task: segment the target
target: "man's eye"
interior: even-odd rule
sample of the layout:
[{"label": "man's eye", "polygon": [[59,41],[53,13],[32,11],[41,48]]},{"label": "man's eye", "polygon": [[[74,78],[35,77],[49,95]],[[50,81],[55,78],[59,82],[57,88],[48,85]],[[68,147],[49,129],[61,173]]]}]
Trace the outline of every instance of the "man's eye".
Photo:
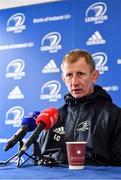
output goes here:
[{"label": "man's eye", "polygon": [[78,72],[77,75],[79,77],[85,74],[81,72]]},{"label": "man's eye", "polygon": [[65,76],[68,78],[72,78],[72,74],[70,73],[69,73]]}]

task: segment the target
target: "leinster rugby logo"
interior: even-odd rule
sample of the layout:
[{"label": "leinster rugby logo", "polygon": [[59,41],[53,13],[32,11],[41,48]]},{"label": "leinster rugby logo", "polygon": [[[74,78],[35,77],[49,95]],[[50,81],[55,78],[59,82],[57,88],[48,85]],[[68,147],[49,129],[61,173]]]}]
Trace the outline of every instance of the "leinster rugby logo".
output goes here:
[{"label": "leinster rugby logo", "polygon": [[80,123],[79,122],[77,129],[77,131],[85,131],[89,130],[90,125],[90,121],[84,121]]},{"label": "leinster rugby logo", "polygon": [[41,45],[40,50],[43,51],[49,51],[51,53],[59,52],[57,51],[63,48],[62,47],[60,43],[61,39],[61,36],[59,32],[51,32],[47,34],[43,37],[43,38],[41,42]]},{"label": "leinster rugby logo", "polygon": [[98,52],[93,54],[92,55],[92,56],[96,65],[96,69],[98,70],[100,74],[102,74],[107,71],[108,71],[108,66],[106,65],[108,58],[106,54],[102,52]]},{"label": "leinster rugby logo", "polygon": [[94,22],[95,24],[99,23],[97,24],[102,23],[109,18],[108,17],[106,14],[107,9],[107,5],[103,2],[98,2],[96,3],[95,3],[88,7],[88,9],[86,11],[85,16],[86,14],[85,22]]},{"label": "leinster rugby logo", "polygon": [[9,32],[20,33],[27,28],[25,26],[24,24],[25,20],[25,15],[22,13],[17,13],[13,15],[8,19],[7,24],[7,26],[6,31]]},{"label": "leinster rugby logo", "polygon": [[14,59],[16,60],[12,60],[7,66],[6,71],[6,78],[8,78],[21,79],[24,75],[25,77],[25,72],[23,71],[25,66],[25,62],[21,59]]},{"label": "leinster rugby logo", "polygon": [[15,106],[11,108],[7,111],[6,116],[5,124],[8,125],[13,125],[15,127],[20,127],[22,119],[24,115],[24,109],[22,107],[18,106]]},{"label": "leinster rugby logo", "polygon": [[56,101],[61,98],[61,94],[59,93],[60,91],[61,85],[59,81],[53,80],[51,81],[49,81],[42,86],[41,91],[40,99],[44,100],[48,99],[50,101]]}]

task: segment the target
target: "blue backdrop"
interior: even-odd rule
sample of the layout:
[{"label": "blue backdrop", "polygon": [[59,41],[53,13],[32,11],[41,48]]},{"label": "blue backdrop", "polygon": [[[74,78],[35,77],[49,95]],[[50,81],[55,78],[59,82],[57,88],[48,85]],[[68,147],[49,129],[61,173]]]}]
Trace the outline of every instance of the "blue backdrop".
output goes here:
[{"label": "blue backdrop", "polygon": [[67,92],[66,88],[61,79],[60,64],[64,55],[69,51],[75,48],[81,48],[90,51],[96,63],[96,67],[100,73],[100,77],[97,83],[103,87],[112,97],[115,104],[121,107],[121,50],[120,52],[121,44],[121,24],[120,20],[121,14],[121,1],[116,2],[113,0],[108,1],[108,0],[99,1],[95,0],[67,0],[58,2],[41,4],[22,7],[3,10],[0,11],[0,80],[1,84],[0,89],[0,107],[1,111],[0,116],[0,159],[5,160],[15,153],[17,150],[17,145],[5,153],[3,148],[10,137],[20,128],[22,119],[28,112],[35,111],[40,111],[48,107],[60,107],[63,103],[63,97]]}]

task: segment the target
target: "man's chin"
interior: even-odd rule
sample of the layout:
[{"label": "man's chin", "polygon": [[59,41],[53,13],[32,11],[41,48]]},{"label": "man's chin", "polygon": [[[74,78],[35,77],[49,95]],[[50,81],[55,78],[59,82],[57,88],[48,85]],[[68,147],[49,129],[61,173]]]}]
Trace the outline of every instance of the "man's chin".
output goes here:
[{"label": "man's chin", "polygon": [[76,99],[78,99],[84,97],[84,95],[82,94],[72,94],[72,96]]}]

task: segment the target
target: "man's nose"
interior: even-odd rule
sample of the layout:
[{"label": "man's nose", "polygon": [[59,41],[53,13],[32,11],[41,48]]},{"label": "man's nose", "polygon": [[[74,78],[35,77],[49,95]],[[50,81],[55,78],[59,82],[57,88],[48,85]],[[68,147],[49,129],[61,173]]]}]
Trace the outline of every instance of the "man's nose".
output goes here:
[{"label": "man's nose", "polygon": [[77,75],[75,74],[73,74],[72,81],[72,85],[78,85],[79,83],[79,79]]}]

